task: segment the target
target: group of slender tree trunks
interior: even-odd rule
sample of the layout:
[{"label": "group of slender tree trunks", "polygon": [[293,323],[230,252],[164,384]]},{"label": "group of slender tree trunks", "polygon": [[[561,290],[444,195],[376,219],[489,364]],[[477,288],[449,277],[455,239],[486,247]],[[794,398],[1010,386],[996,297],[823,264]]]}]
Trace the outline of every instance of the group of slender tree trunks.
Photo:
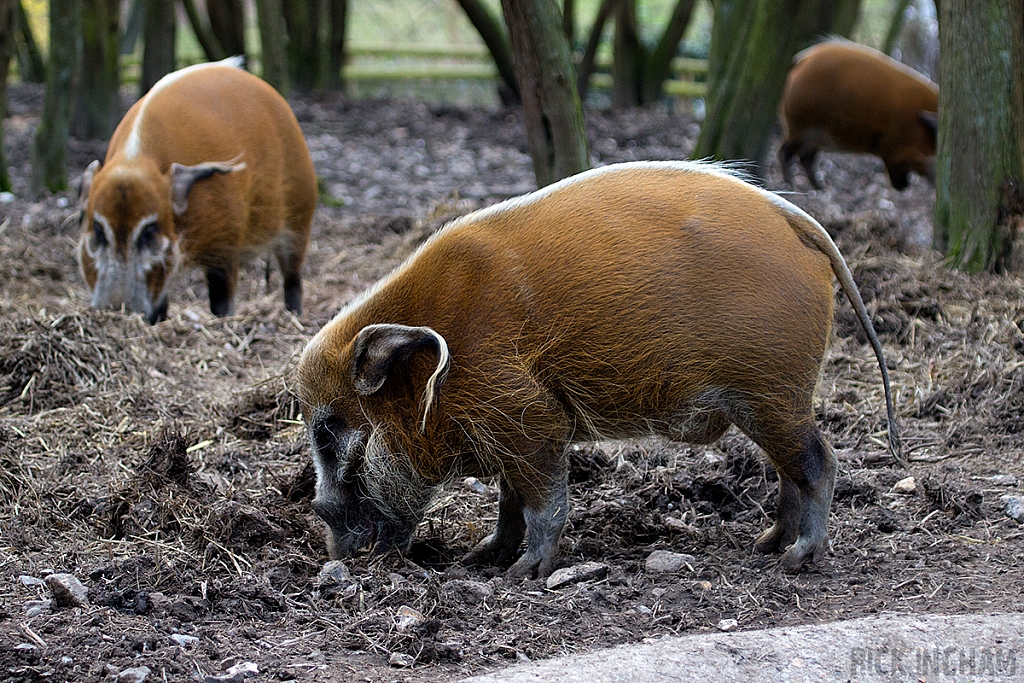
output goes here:
[{"label": "group of slender tree trunks", "polygon": [[[948,254],[951,264],[971,270],[1020,269],[1024,264],[1020,234],[1024,202],[1024,0],[936,0],[940,23],[940,101],[935,246]],[[32,152],[32,192],[67,187],[67,136],[105,138],[112,133],[118,117],[119,55],[132,51],[140,34],[143,42],[140,95],[175,67],[176,9],[181,6],[208,60],[247,54],[243,0],[180,0],[176,3],[165,0],[50,0],[50,56],[44,66],[19,0],[0,0],[0,116],[5,113],[8,66],[15,57],[23,80],[46,80],[44,109]],[[601,0],[586,39],[574,35],[575,0],[501,0],[501,15],[483,0],[455,0],[481,35],[498,68],[502,101],[521,104],[537,183],[541,186],[586,169],[590,164],[582,107],[606,23],[613,22],[612,106],[625,107],[656,102],[694,10],[695,0],[677,0],[653,45],[643,43],[637,23],[637,0]],[[861,0],[714,0],[705,117],[693,157],[749,161],[758,174],[768,153],[786,74],[796,53],[827,35],[849,36],[858,18]],[[255,0],[263,78],[285,93],[341,91],[348,0]],[[909,0],[896,0],[884,47],[891,49]],[[0,191],[10,188],[0,131]],[[574,58],[573,45],[583,48]]]}]

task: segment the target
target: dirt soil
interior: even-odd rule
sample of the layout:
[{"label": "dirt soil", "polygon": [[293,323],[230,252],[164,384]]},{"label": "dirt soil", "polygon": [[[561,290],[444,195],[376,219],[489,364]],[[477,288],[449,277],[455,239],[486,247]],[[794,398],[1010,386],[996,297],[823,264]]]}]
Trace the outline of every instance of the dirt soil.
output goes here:
[{"label": "dirt soil", "polygon": [[[294,370],[303,344],[343,305],[454,215],[534,188],[519,112],[445,109],[395,102],[294,102],[324,188],[306,269],[305,315],[284,312],[278,273],[265,282],[263,261],[244,268],[235,317],[217,319],[209,315],[204,282],[191,272],[173,286],[168,320],[154,327],[121,313],[90,310],[76,262],[75,190],[34,202],[26,200],[29,150],[42,98],[39,89],[17,86],[6,127],[16,197],[0,207],[0,677],[18,681],[110,681],[129,668],[148,667],[150,680],[241,680],[249,662],[259,671],[250,680],[445,681],[514,663],[657,637],[714,630],[722,619],[736,619],[739,629],[814,623],[881,613],[1023,612],[1024,529],[1005,512],[1004,495],[1022,495],[1024,468],[1024,283],[1017,277],[951,273],[929,249],[934,191],[918,179],[903,194],[890,189],[879,160],[827,155],[819,168],[827,189],[813,192],[796,168],[797,188],[789,196],[829,228],[848,257],[888,356],[910,468],[899,468],[884,448],[884,407],[878,368],[847,301],[838,294],[835,336],[820,384],[817,414],[841,461],[831,522],[832,549],[819,564],[793,577],[750,549],[775,507],[777,483],[759,450],[734,430],[709,448],[643,442],[582,444],[572,450],[572,508],[559,566],[601,561],[609,567],[605,578],[549,591],[541,581],[508,582],[497,568],[463,567],[458,560],[495,522],[494,483],[455,480],[438,491],[410,556],[356,557],[331,575],[320,575],[326,556],[321,524],[310,509],[313,475],[296,399]],[[699,127],[690,116],[663,108],[587,115],[595,163],[688,157]],[[89,589],[86,607],[59,608],[43,578],[70,572]],[[694,555],[691,565],[671,576],[645,572],[645,559],[658,548]],[[75,177],[105,150],[102,142],[75,142],[70,159]],[[780,171],[771,166],[766,186],[781,189]]]}]

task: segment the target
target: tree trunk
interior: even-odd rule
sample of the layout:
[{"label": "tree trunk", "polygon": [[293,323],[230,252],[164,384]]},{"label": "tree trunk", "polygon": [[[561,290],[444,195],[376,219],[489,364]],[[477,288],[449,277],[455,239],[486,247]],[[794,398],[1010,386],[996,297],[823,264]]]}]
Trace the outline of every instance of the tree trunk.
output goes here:
[{"label": "tree trunk", "polygon": [[136,44],[141,33],[144,24],[145,6],[145,0],[132,0],[125,24],[125,29],[121,38],[120,53],[123,55],[129,55],[134,53]]},{"label": "tree trunk", "polygon": [[194,33],[208,61],[218,61],[228,56],[217,37],[204,23],[194,0],[181,0],[182,4]]},{"label": "tree trunk", "polygon": [[645,50],[640,41],[636,16],[636,0],[620,0],[615,17],[615,28],[613,40],[612,85],[612,108],[617,109],[632,107],[640,103],[640,86],[641,68],[646,58]]},{"label": "tree trunk", "polygon": [[581,100],[586,98],[589,88],[590,79],[593,74],[597,50],[599,47],[605,24],[612,13],[616,11],[620,0],[602,0],[595,18],[583,56],[577,72],[577,87]]},{"label": "tree trunk", "polygon": [[262,78],[275,88],[286,97],[289,91],[287,49],[287,31],[284,19],[281,0],[256,0],[262,55]]},{"label": "tree trunk", "polygon": [[1024,30],[1024,2],[1020,0],[943,0],[939,22],[941,95],[939,107],[939,123],[934,244],[954,266],[968,271],[1022,269],[1021,226],[1024,221]]},{"label": "tree trunk", "polygon": [[12,189],[9,176],[4,144],[3,125],[7,110],[7,81],[9,73],[10,61],[17,51],[17,46],[15,37],[17,29],[17,0],[0,0],[0,191],[8,192]]},{"label": "tree trunk", "polygon": [[245,25],[245,16],[242,0],[207,0],[206,5],[209,21],[210,31],[226,56],[245,56],[246,52],[244,29]]},{"label": "tree trunk", "polygon": [[529,147],[537,183],[541,187],[589,168],[589,152],[584,128],[582,107],[575,83],[568,42],[562,29],[560,8],[554,0],[501,0],[506,23],[509,28],[520,92],[523,102],[523,113]]},{"label": "tree trunk", "polygon": [[507,104],[519,104],[520,98],[511,49],[507,35],[501,24],[500,18],[492,13],[486,4],[478,0],[457,0],[465,13],[480,35],[489,50],[507,92],[502,94],[503,101]]},{"label": "tree trunk", "polygon": [[574,51],[575,39],[575,27],[574,23],[575,7],[575,0],[563,0],[562,17],[562,27],[570,46],[570,51]]},{"label": "tree trunk", "polygon": [[27,14],[21,1],[17,2],[18,22],[17,32],[18,42],[18,61],[21,78],[24,82],[43,83],[46,77],[46,65],[32,31]]},{"label": "tree trunk", "polygon": [[696,0],[678,0],[671,16],[654,51],[648,57],[641,76],[641,104],[656,101],[660,98],[663,82],[671,76],[671,63],[676,54],[680,42],[690,22]]},{"label": "tree trunk", "polygon": [[64,190],[68,185],[67,155],[70,125],[71,86],[81,46],[81,5],[79,0],[50,0],[49,7],[50,28],[49,37],[50,52],[43,109],[32,149],[32,169],[30,184],[32,193],[37,196],[47,187],[52,193]]},{"label": "tree trunk", "polygon": [[75,90],[74,111],[71,130],[73,136],[79,139],[106,139],[110,137],[119,119],[119,101],[118,97],[120,82],[119,56],[120,52],[120,0],[82,0],[82,52],[79,64],[79,78]]},{"label": "tree trunk", "polygon": [[832,32],[837,35],[847,38],[851,37],[860,15],[861,4],[861,0],[838,0],[836,3]]},{"label": "tree trunk", "polygon": [[162,0],[146,0],[145,23],[143,31],[144,48],[142,70],[139,87],[139,97],[143,95],[163,76],[174,71],[176,66],[175,40],[176,20],[173,3]]},{"label": "tree trunk", "polygon": [[719,0],[715,4],[715,25],[713,29],[709,68],[709,92],[706,102],[706,116],[694,153],[695,157],[753,161],[755,172],[760,175],[787,73],[796,53],[832,30],[838,0]]},{"label": "tree trunk", "polygon": [[329,24],[330,28],[327,38],[327,62],[328,68],[326,85],[328,90],[337,91],[343,90],[345,84],[343,78],[342,70],[346,60],[346,36],[348,12],[348,0],[329,0]]},{"label": "tree trunk", "polygon": [[316,29],[317,9],[319,0],[283,0],[284,15],[287,28],[287,44],[286,51],[288,58],[289,82],[294,88],[303,93],[309,93],[316,87],[321,68]]}]

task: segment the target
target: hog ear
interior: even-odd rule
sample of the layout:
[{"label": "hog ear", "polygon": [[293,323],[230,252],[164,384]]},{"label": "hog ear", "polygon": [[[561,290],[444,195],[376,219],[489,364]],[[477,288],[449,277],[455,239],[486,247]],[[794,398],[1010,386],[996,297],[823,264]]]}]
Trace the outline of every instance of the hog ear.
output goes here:
[{"label": "hog ear", "polygon": [[187,211],[189,194],[195,182],[208,178],[217,173],[229,173],[242,170],[247,167],[244,162],[239,162],[240,156],[228,162],[207,162],[191,166],[173,163],[170,170],[172,207],[175,215],[180,215]]},{"label": "hog ear", "polygon": [[101,168],[101,162],[98,160],[94,160],[87,167],[83,173],[80,186],[78,200],[79,210],[84,211],[95,173]]},{"label": "hog ear", "polygon": [[446,378],[450,363],[449,347],[442,335],[428,327],[415,327],[393,324],[374,324],[363,328],[355,338],[351,372],[356,392],[362,395],[372,395],[380,389],[391,374],[401,372],[404,365],[417,350],[428,348],[435,350],[438,356],[438,361],[434,371],[428,380],[423,399],[423,414],[421,430],[425,428],[427,414],[436,396],[436,390]]},{"label": "hog ear", "polygon": [[919,115],[919,119],[928,133],[933,146],[933,147],[937,146],[937,135],[938,123],[937,112],[920,111]]}]

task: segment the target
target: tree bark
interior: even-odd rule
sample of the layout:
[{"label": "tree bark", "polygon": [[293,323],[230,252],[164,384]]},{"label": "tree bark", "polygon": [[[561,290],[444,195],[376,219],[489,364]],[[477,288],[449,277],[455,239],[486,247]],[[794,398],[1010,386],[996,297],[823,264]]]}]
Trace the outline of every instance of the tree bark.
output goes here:
[{"label": "tree bark", "polygon": [[554,0],[502,0],[504,15],[510,33],[529,148],[539,188],[589,168],[589,155],[580,100],[576,87],[568,42],[562,29],[560,8]]},{"label": "tree bark", "polygon": [[122,35],[121,40],[120,51],[122,55],[128,55],[133,53],[144,24],[145,6],[145,0],[133,0],[130,7],[125,24],[125,29]]},{"label": "tree bark", "polygon": [[242,0],[207,0],[206,5],[210,31],[226,56],[246,56],[246,50],[244,30],[245,22],[245,16]]},{"label": "tree bark", "polygon": [[163,76],[174,71],[176,66],[175,40],[176,20],[173,3],[162,0],[146,0],[144,33],[143,34],[144,45],[142,71],[139,86],[139,97],[143,95]]},{"label": "tree bark", "polygon": [[832,33],[847,38],[851,37],[860,15],[861,4],[861,0],[837,0],[832,29]]},{"label": "tree bark", "polygon": [[326,83],[327,90],[338,91],[343,89],[345,84],[343,78],[342,70],[346,59],[346,36],[348,12],[348,0],[329,0],[329,31],[327,37],[327,63],[328,67]]},{"label": "tree bark", "polygon": [[67,153],[70,128],[71,91],[72,81],[81,47],[81,5],[79,0],[50,0],[49,7],[50,28],[49,37],[50,52],[43,109],[32,149],[32,169],[30,184],[32,193],[37,196],[46,188],[53,192],[64,190],[68,185]]},{"label": "tree bark", "polygon": [[620,0],[615,17],[615,27],[613,40],[612,87],[612,109],[621,109],[639,105],[641,96],[640,85],[641,69],[646,57],[644,48],[640,41],[636,16],[636,0]]},{"label": "tree bark", "polygon": [[906,9],[910,4],[911,0],[898,0],[894,13],[890,21],[889,27],[883,45],[882,50],[886,55],[891,55],[894,46],[899,36],[904,23]]},{"label": "tree bark", "polygon": [[287,38],[286,52],[288,57],[289,81],[292,87],[303,93],[309,93],[316,87],[321,68],[316,30],[317,8],[319,0],[283,0],[284,15],[287,28]]},{"label": "tree bark", "polygon": [[17,46],[15,37],[17,29],[17,0],[0,0],[0,191],[8,192],[12,189],[9,176],[4,144],[3,124],[7,111],[7,81],[9,73],[10,61],[17,51]]},{"label": "tree bark", "polygon": [[218,61],[228,56],[215,34],[205,26],[194,0],[180,0],[194,33],[208,61]]},{"label": "tree bark", "polygon": [[706,116],[694,153],[695,157],[751,161],[758,176],[762,174],[762,165],[776,118],[785,78],[795,54],[832,30],[838,0],[718,0],[715,4],[715,24],[713,28],[709,68],[709,92],[706,102]]},{"label": "tree bark", "polygon": [[663,82],[671,76],[671,63],[676,54],[680,42],[690,22],[696,0],[678,0],[655,49],[648,57],[641,78],[641,103],[654,102],[660,98]]},{"label": "tree bark", "polygon": [[506,104],[512,104],[519,103],[520,99],[512,53],[507,35],[501,24],[500,18],[494,15],[484,3],[479,0],[457,0],[465,13],[480,35],[488,49],[508,93],[504,94],[502,98]]},{"label": "tree bark", "polygon": [[21,1],[17,2],[18,22],[17,32],[18,42],[18,57],[19,69],[23,82],[44,83],[46,76],[46,65],[32,31],[27,14]]},{"label": "tree bark", "polygon": [[954,266],[968,271],[1022,269],[1021,226],[1024,221],[1024,2],[1020,0],[943,0],[939,22],[941,95],[939,107],[939,123],[934,244]]},{"label": "tree bark", "polygon": [[120,82],[119,58],[120,50],[120,0],[83,0],[82,11],[82,52],[79,64],[79,76],[75,93],[71,133],[77,139],[106,139],[110,137],[119,119],[119,101],[118,97]]},{"label": "tree bark", "polygon": [[262,51],[262,78],[274,87],[283,95],[287,96],[289,92],[287,49],[287,31],[284,19],[281,0],[256,0],[257,12]]}]

